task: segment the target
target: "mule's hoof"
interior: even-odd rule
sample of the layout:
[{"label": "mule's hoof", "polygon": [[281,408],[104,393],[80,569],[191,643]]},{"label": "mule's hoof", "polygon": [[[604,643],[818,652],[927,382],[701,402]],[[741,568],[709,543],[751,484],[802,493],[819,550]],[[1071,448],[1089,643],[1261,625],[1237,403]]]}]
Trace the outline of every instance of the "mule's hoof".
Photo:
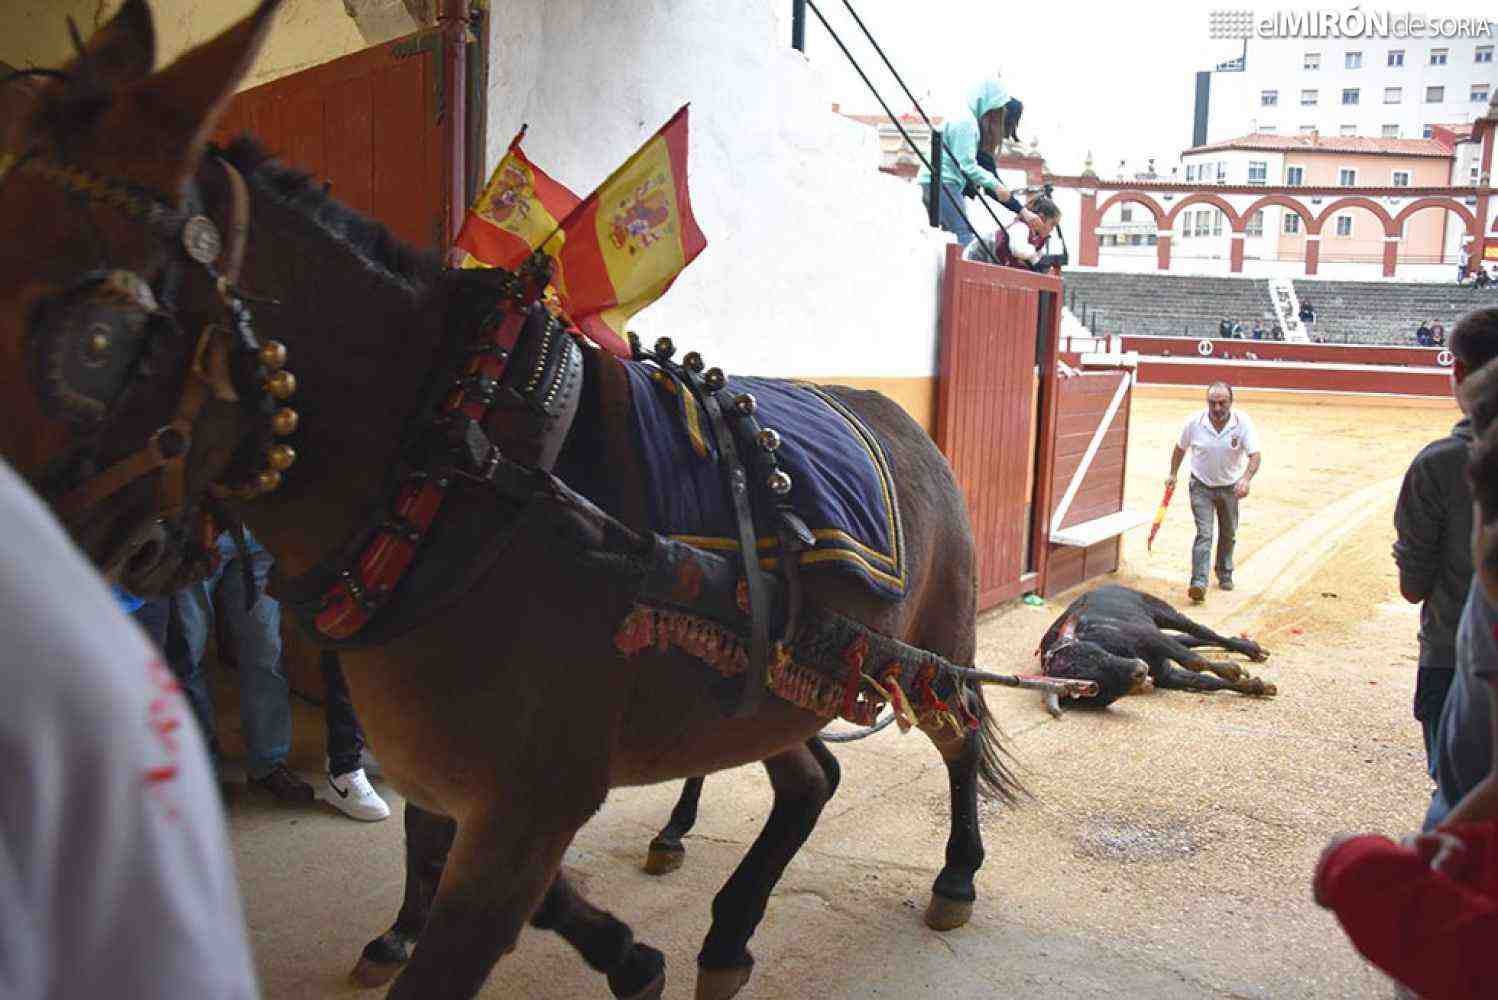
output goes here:
[{"label": "mule's hoof", "polygon": [[362,956],[349,976],[350,983],[358,987],[368,989],[387,985],[400,971],[403,964],[377,962]]},{"label": "mule's hoof", "polygon": [[685,854],[685,849],[681,847],[672,848],[659,846],[652,844],[647,855],[643,868],[647,874],[656,875],[665,875],[675,871],[683,866]]},{"label": "mule's hoof", "polygon": [[660,1000],[664,990],[666,966],[664,956],[656,949],[637,942],[632,946],[628,955],[608,977],[608,983],[611,991],[618,1000]]},{"label": "mule's hoof", "polygon": [[729,1000],[736,995],[749,979],[752,973],[752,966],[736,966],[723,969],[707,969],[699,967],[694,1000]]},{"label": "mule's hoof", "polygon": [[972,900],[965,901],[952,899],[933,893],[924,917],[925,924],[930,928],[939,932],[951,930],[964,926],[970,919],[975,904]]}]

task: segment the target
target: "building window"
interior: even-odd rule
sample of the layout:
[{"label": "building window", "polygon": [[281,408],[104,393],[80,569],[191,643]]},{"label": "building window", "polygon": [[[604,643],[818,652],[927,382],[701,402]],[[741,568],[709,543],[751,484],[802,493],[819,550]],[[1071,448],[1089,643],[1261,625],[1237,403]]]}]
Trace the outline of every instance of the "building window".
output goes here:
[{"label": "building window", "polygon": [[1272,134],[1277,132],[1277,126],[1272,124],[1261,126],[1259,130],[1262,133],[1267,133]]},{"label": "building window", "polygon": [[1356,186],[1356,169],[1348,168],[1340,168],[1338,184],[1345,187]]},{"label": "building window", "polygon": [[1224,160],[1217,163],[1216,181],[1223,182],[1227,179],[1227,164]]},{"label": "building window", "polygon": [[1394,49],[1388,51],[1387,60],[1387,66],[1392,67],[1402,67],[1404,64],[1405,51],[1401,49]]},{"label": "building window", "polygon": [[1381,134],[1383,138],[1399,138],[1399,124],[1383,124]]},{"label": "building window", "polygon": [[1245,224],[1245,237],[1263,237],[1264,214],[1262,209],[1252,215]]},{"label": "building window", "polygon": [[1252,185],[1262,185],[1266,183],[1267,177],[1267,161],[1250,161],[1248,167],[1248,183]]},{"label": "building window", "polygon": [[1482,45],[1475,48],[1475,62],[1480,63],[1493,63],[1494,45]]},{"label": "building window", "polygon": [[1283,228],[1283,233],[1292,235],[1300,233],[1300,216],[1292,212],[1287,212],[1284,217]]},{"label": "building window", "polygon": [[1339,127],[1339,134],[1342,136],[1355,136],[1357,133],[1357,129],[1356,125],[1350,124],[1345,124]]},{"label": "building window", "polygon": [[1394,170],[1392,173],[1392,186],[1399,187],[1406,187],[1410,186],[1411,175],[1409,171],[1401,170]]},{"label": "building window", "polygon": [[1125,206],[1120,208],[1120,221],[1126,223],[1132,221],[1132,207]]},{"label": "building window", "polygon": [[1285,171],[1285,180],[1284,182],[1286,186],[1301,186],[1303,183],[1303,167],[1299,166],[1288,166]]},{"label": "building window", "polygon": [[1476,103],[1488,103],[1490,89],[1488,84],[1472,84],[1470,92],[1470,101]]},{"label": "building window", "polygon": [[1432,138],[1434,126],[1431,124],[1425,124],[1422,128],[1422,138]]},{"label": "building window", "polygon": [[1345,53],[1344,60],[1344,69],[1357,69],[1361,68],[1362,62],[1362,51],[1350,51]]},{"label": "building window", "polygon": [[1320,52],[1306,52],[1304,56],[1303,65],[1303,69],[1308,70],[1319,70],[1321,61],[1321,56]]},{"label": "building window", "polygon": [[1316,130],[1316,126],[1311,124],[1304,124],[1299,126],[1299,132],[1302,134],[1308,134],[1313,132]]},{"label": "building window", "polygon": [[1336,218],[1336,235],[1340,237],[1351,236],[1353,221],[1351,215],[1341,215]]},{"label": "building window", "polygon": [[1399,104],[1402,100],[1402,88],[1396,87],[1387,87],[1384,91],[1384,104]]},{"label": "building window", "polygon": [[1469,175],[1469,181],[1472,186],[1477,186],[1479,178],[1479,167],[1475,165],[1470,168]]},{"label": "building window", "polygon": [[1277,90],[1265,90],[1261,92],[1261,106],[1277,106],[1278,96]]},{"label": "building window", "polygon": [[1347,88],[1342,90],[1341,95],[1341,103],[1344,105],[1355,105],[1359,104],[1360,88]]},{"label": "building window", "polygon": [[1448,54],[1449,50],[1445,48],[1431,48],[1429,58],[1429,65],[1446,65],[1448,60]]},{"label": "building window", "polygon": [[1192,182],[1196,180],[1196,166],[1189,163],[1186,167],[1186,171],[1185,178],[1187,182]]},{"label": "building window", "polygon": [[1427,86],[1425,94],[1425,99],[1426,103],[1440,103],[1444,101],[1444,86]]},{"label": "building window", "polygon": [[1318,102],[1318,91],[1315,89],[1302,89],[1300,96],[1300,100],[1301,106],[1316,106]]}]

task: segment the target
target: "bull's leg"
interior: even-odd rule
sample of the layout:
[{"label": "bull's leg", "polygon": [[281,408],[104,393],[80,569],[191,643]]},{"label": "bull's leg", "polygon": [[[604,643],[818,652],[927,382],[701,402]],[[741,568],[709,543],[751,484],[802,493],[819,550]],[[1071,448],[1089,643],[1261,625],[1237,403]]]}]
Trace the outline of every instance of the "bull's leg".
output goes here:
[{"label": "bull's leg", "polygon": [[452,819],[429,812],[407,802],[404,814],[406,841],[406,884],[403,903],[393,926],[383,934],[367,944],[350,978],[357,986],[372,987],[382,985],[394,977],[409,960],[411,952],[427,921],[432,901],[456,832],[456,824]]},{"label": "bull's leg", "polygon": [[685,850],[682,839],[692,828],[696,821],[699,801],[704,781],[703,777],[692,777],[685,782],[679,799],[672,811],[668,822],[651,842],[644,868],[647,873],[655,875],[667,874],[680,868],[684,859]]},{"label": "bull's leg", "polygon": [[727,1000],[735,995],[749,979],[754,962],[747,945],[763,915],[770,895],[789,862],[808,838],[837,783],[837,763],[815,738],[805,745],[765,760],[774,792],[774,804],[766,825],[712,904],[712,923],[698,957],[699,968],[696,995],[699,1000]]},{"label": "bull's leg", "polygon": [[947,727],[938,732],[922,727],[943,757],[948,772],[950,803],[950,829],[945,855],[945,864],[933,884],[931,898],[924,918],[926,925],[939,932],[964,926],[970,918],[976,898],[975,876],[985,857],[978,817],[978,770],[980,765],[981,743],[980,734],[975,731],[964,731],[959,734]]},{"label": "bull's leg", "polygon": [[1278,693],[1275,685],[1245,674],[1235,680],[1229,680],[1206,673],[1189,671],[1166,662],[1150,672],[1157,688],[1195,691],[1203,693],[1210,693],[1223,690],[1231,690],[1242,694],[1260,696],[1272,696]]},{"label": "bull's leg", "polygon": [[565,873],[559,872],[531,920],[533,927],[554,931],[570,943],[593,969],[607,975],[610,988],[617,1000],[658,1000],[662,995],[665,979],[665,959],[658,950],[635,941],[632,930],[612,915],[592,905],[572,885]]},{"label": "bull's leg", "polygon": [[[1188,648],[1174,637],[1161,633],[1147,639],[1144,658],[1155,664],[1166,664],[1166,660],[1174,660],[1187,670],[1195,673],[1210,672],[1232,683],[1249,676],[1240,666],[1228,661],[1210,661]],[[1152,669],[1152,675],[1158,683],[1159,678]]]},{"label": "bull's leg", "polygon": [[425,926],[407,964],[391,987],[388,1000],[468,1000],[477,994],[498,959],[513,948],[521,930],[553,882],[565,850],[576,830],[560,829],[551,817],[513,809],[465,818],[459,826]]},{"label": "bull's leg", "polygon": [[1193,645],[1209,645],[1240,653],[1257,662],[1265,661],[1270,653],[1252,640],[1224,636],[1184,615],[1165,602],[1150,595],[1143,595],[1148,610],[1157,627],[1171,629],[1201,640]]}]

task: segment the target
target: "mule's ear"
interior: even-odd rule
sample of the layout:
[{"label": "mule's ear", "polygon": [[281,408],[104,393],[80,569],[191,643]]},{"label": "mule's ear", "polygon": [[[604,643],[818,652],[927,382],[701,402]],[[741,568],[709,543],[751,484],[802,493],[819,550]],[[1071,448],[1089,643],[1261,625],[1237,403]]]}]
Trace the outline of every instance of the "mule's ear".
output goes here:
[{"label": "mule's ear", "polygon": [[119,11],[84,46],[75,33],[74,40],[80,50],[78,55],[65,70],[80,87],[107,91],[124,87],[142,80],[150,74],[155,62],[155,33],[150,11],[145,0],[125,0]]},{"label": "mule's ear", "polygon": [[255,12],[210,41],[190,50],[168,67],[131,88],[131,95],[148,120],[142,123],[152,141],[180,156],[181,180],[195,170],[204,147],[225,107],[250,69],[264,41],[281,0],[262,0]]}]

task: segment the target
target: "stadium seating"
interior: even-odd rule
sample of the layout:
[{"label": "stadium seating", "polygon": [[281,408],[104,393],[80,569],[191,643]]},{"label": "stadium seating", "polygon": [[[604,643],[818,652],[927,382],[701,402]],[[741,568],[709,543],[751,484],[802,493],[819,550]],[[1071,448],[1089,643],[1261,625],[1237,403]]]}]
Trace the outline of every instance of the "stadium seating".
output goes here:
[{"label": "stadium seating", "polygon": [[[1096,271],[1069,269],[1063,275],[1068,306],[1099,334],[1125,333],[1198,337],[1216,336],[1220,319],[1247,321],[1259,316],[1272,327],[1272,310],[1267,281],[1262,279]],[[1474,308],[1498,305],[1498,290],[1481,291],[1444,283],[1294,280],[1297,297],[1313,301],[1317,320],[1310,330],[1312,338],[1336,342],[1414,344],[1414,332],[1422,320],[1440,323],[1449,331],[1460,317]]]}]

